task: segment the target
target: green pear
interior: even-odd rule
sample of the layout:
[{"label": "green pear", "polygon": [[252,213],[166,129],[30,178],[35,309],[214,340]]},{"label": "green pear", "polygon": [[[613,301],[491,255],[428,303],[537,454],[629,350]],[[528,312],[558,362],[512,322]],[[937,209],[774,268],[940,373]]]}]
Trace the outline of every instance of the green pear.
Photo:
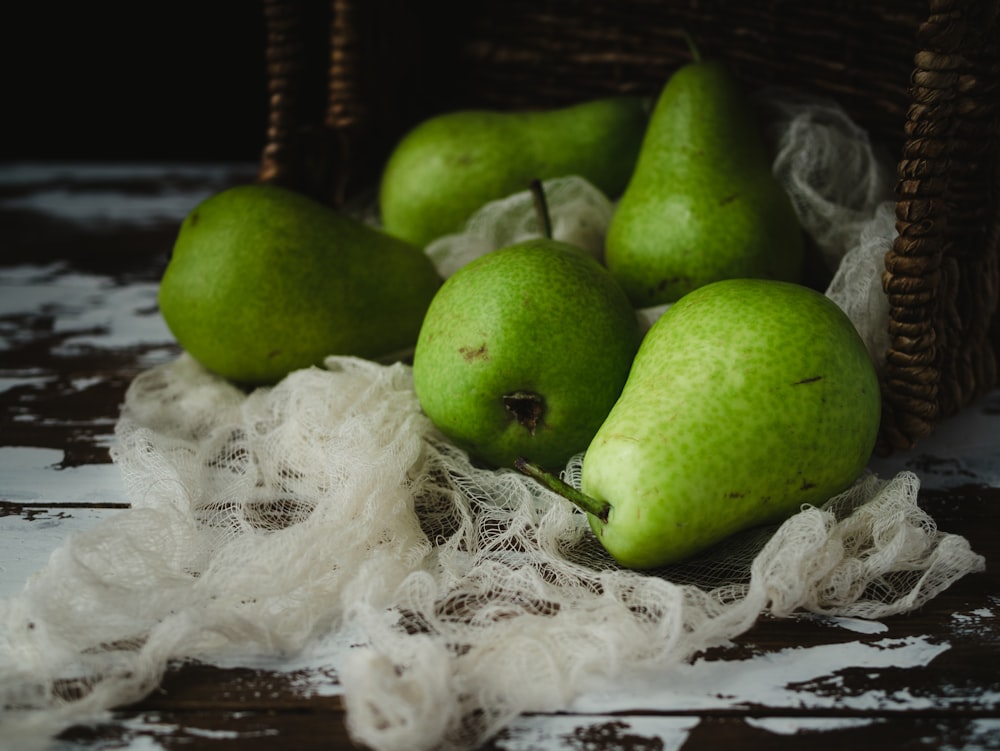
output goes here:
[{"label": "green pear", "polygon": [[590,525],[604,547],[623,566],[640,569],[653,568],[687,558],[740,531],[784,519],[805,504],[820,504],[852,484],[865,469],[873,450],[880,422],[880,386],[869,352],[848,317],[826,296],[800,285],[780,281],[747,279],[718,281],[695,290],[670,307],[646,334],[621,395],[589,446],[583,460],[580,493],[522,460],[517,465],[588,510]]},{"label": "green pear", "polygon": [[517,456],[528,453],[545,467],[562,467],[573,455],[584,450],[620,394],[641,336],[637,318],[624,293],[600,262],[576,246],[541,237],[494,250],[465,265],[446,280],[431,303],[419,334],[413,358],[414,387],[423,409],[442,433],[477,459],[489,465],[512,467]]},{"label": "green pear", "polygon": [[413,347],[423,315],[442,281],[422,250],[300,194],[269,184],[252,184],[229,188],[200,202],[183,221],[159,289],[159,304],[164,320],[182,347],[206,368],[234,382],[250,385],[274,383],[293,370],[320,363],[327,355],[342,354],[370,358],[391,355]]},{"label": "green pear", "polygon": [[446,234],[460,232],[470,215],[487,203],[526,189],[531,180],[580,175],[610,196],[620,195],[633,170],[648,116],[646,100],[637,97],[621,96],[594,100],[562,108],[534,111],[464,110],[437,115],[421,123],[403,137],[389,157],[381,179],[379,198],[383,227],[387,232],[422,246]]},{"label": "green pear", "polygon": [[606,238],[605,261],[637,308],[672,302],[695,288],[719,279],[745,277],[799,281],[804,255],[803,233],[787,193],[773,175],[755,111],[744,89],[720,61],[702,61],[693,46],[694,61],[677,69],[666,83],[653,109],[633,174],[611,220]]}]

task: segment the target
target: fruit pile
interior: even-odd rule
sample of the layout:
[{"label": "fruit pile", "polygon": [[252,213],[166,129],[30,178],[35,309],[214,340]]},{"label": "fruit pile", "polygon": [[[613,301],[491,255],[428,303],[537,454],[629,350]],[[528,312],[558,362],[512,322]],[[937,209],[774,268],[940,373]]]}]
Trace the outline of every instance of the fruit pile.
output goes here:
[{"label": "fruit pile", "polygon": [[[420,405],[442,434],[486,466],[519,469],[580,506],[607,551],[626,567],[650,568],[686,558],[745,528],[786,517],[805,504],[819,504],[856,481],[871,456],[880,422],[880,394],[876,368],[850,320],[832,301],[801,282],[805,238],[788,196],[773,175],[756,114],[742,87],[719,62],[702,60],[694,49],[694,60],[673,73],[654,105],[632,96],[607,98],[556,110],[526,113],[466,111],[435,116],[406,135],[387,161],[378,195],[382,226],[372,226],[285,189],[263,183],[232,188],[204,201],[185,218],[160,289],[160,310],[179,343],[207,369],[246,387],[269,384],[335,354],[377,359],[412,357],[413,382]],[[601,259],[548,235],[490,251],[442,280],[423,248],[437,237],[458,231],[477,208],[545,179],[577,174],[617,200]],[[582,452],[582,487],[569,487],[555,473]],[[644,333],[635,310],[665,303],[670,308]],[[538,194],[541,224],[545,225],[544,194]]]}]

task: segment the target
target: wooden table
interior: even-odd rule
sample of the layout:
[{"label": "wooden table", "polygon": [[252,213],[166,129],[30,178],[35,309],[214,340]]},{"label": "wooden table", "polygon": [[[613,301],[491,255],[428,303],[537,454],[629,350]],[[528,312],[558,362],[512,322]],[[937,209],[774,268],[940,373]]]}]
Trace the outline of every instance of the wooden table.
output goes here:
[{"label": "wooden table", "polygon": [[[881,475],[909,467],[922,478],[921,502],[944,531],[960,533],[988,560],[985,573],[969,575],[917,612],[876,622],[803,616],[784,620],[765,618],[732,645],[712,650],[657,682],[616,686],[604,693],[582,697],[564,714],[523,716],[487,746],[492,749],[597,751],[607,749],[826,748],[1000,749],[1000,406],[1000,390],[951,420],[915,451],[874,462]],[[180,220],[201,196],[252,178],[253,165],[155,166],[0,166],[0,325],[3,335],[0,372],[0,597],[13,596],[69,532],[94,525],[129,504],[108,451],[123,392],[134,375],[179,353],[155,308],[155,290]],[[345,731],[343,703],[335,675],[301,666],[225,668],[190,663],[170,669],[159,689],[134,706],[119,708],[109,724],[66,729],[58,749],[324,749],[353,747]]]}]

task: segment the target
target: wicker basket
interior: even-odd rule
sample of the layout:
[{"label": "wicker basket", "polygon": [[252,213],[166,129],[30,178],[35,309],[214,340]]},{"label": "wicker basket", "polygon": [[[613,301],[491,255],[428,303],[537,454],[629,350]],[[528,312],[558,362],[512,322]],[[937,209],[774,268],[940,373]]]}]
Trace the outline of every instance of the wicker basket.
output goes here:
[{"label": "wicker basket", "polygon": [[657,93],[671,71],[689,58],[681,30],[689,31],[707,54],[724,59],[748,85],[782,84],[835,98],[874,139],[898,154],[897,215],[898,238],[886,256],[883,286],[890,303],[890,347],[886,355],[880,453],[911,448],[940,422],[997,384],[1000,184],[1000,3],[996,0],[831,0],[819,5],[793,1],[655,0],[506,0],[414,2],[407,0],[264,0],[270,101],[267,141],[261,160],[260,176],[337,204],[372,190],[391,147],[407,128],[430,114],[471,105],[503,108],[557,105],[604,93]]}]

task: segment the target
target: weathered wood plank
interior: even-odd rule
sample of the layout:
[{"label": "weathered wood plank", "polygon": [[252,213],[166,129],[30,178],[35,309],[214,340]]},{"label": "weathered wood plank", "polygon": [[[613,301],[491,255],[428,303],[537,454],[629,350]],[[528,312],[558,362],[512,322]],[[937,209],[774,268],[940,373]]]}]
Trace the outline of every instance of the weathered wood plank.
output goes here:
[{"label": "weathered wood plank", "polygon": [[[944,748],[987,750],[1000,748],[1000,719],[928,714],[920,716],[835,716],[802,712],[762,716],[621,714],[617,715],[534,715],[520,718],[479,751],[667,751],[732,748],[766,751],[786,749],[799,751],[806,746],[817,751],[842,751],[846,748],[915,749],[938,751]],[[117,713],[112,723],[74,728],[60,735],[60,751],[84,751],[109,748],[180,749],[195,751],[295,749],[299,751],[330,751],[359,748],[347,732],[344,713],[334,706],[327,709],[304,712],[240,711],[225,713],[201,710],[183,711],[147,711],[134,714]]]}]

